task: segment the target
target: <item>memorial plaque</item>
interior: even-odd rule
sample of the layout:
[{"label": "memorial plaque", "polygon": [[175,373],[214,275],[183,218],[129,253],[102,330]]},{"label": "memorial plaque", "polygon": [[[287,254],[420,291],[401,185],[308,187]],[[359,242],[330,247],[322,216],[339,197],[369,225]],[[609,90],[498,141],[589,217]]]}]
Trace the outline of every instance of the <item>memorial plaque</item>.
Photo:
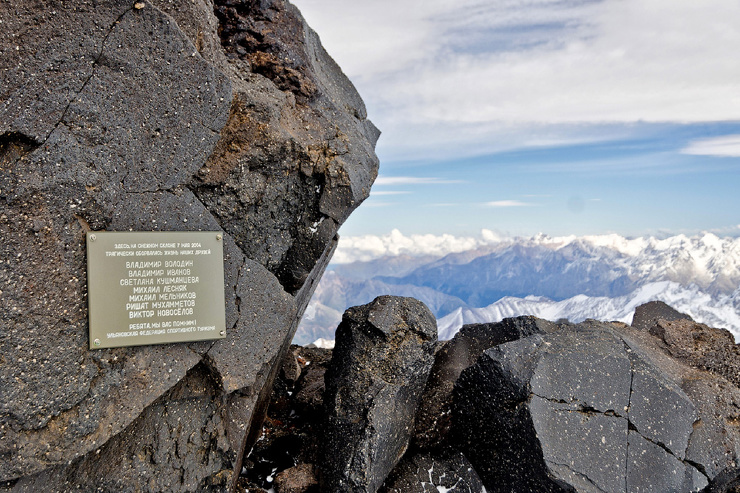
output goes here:
[{"label": "memorial plaque", "polygon": [[89,331],[91,349],[217,339],[225,337],[225,319],[223,249],[222,232],[88,232],[87,237]]}]

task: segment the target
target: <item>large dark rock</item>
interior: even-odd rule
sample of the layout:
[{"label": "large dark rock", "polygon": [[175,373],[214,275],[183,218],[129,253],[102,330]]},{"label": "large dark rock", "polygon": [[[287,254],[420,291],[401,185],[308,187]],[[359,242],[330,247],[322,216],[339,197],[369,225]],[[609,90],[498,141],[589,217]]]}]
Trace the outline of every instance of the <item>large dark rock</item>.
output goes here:
[{"label": "large dark rock", "polygon": [[438,351],[421,399],[415,422],[413,444],[420,449],[426,450],[445,446],[451,425],[452,413],[452,394],[454,385],[462,371],[472,365],[485,350],[500,344],[552,329],[555,325],[544,320],[529,316],[509,318],[497,323],[464,325],[457,334]]},{"label": "large dark rock", "polygon": [[413,429],[414,415],[432,364],[437,334],[435,319],[427,307],[415,299],[384,296],[364,306],[348,308],[337,331],[333,357],[325,377],[326,385],[325,402],[327,418],[324,459],[322,465],[322,492],[375,492],[405,452]]},{"label": "large dark rock", "polygon": [[723,378],[690,368],[667,356],[650,334],[621,325],[590,321],[507,343],[486,351],[475,365],[462,373],[454,392],[454,427],[459,446],[471,461],[489,491],[698,491],[705,487],[720,488],[736,476],[740,436],[735,426],[725,418],[733,415],[732,406],[740,403],[740,391]]},{"label": "large dark rock", "polygon": [[[198,2],[91,0],[46,2],[11,0],[0,3],[0,220],[0,291],[0,482],[15,490],[96,489],[107,491],[191,491],[236,480],[244,449],[256,438],[273,380],[315,284],[331,255],[338,226],[367,195],[378,168],[373,148],[378,132],[366,118],[362,102],[293,6],[283,1],[245,3],[240,23],[266,33],[264,44],[234,51],[222,3]],[[91,230],[224,230],[227,339],[220,341],[88,351],[84,232]],[[283,80],[293,69],[312,84],[286,85]]]},{"label": "large dark rock", "polygon": [[648,330],[652,328],[658,320],[674,321],[675,320],[692,320],[690,316],[676,310],[662,301],[652,301],[636,307],[632,322],[632,326],[637,329],[644,330]]}]

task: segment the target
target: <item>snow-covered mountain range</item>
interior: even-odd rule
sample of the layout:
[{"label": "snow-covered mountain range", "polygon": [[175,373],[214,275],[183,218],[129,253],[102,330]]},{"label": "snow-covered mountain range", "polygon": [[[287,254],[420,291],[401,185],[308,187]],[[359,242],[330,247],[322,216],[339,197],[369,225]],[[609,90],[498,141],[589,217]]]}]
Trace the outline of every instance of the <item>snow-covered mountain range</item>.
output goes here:
[{"label": "snow-covered mountain range", "polygon": [[[630,322],[636,306],[647,301],[660,300],[708,325],[730,329],[739,338],[740,331],[740,239],[705,234],[692,237],[681,235],[663,239],[649,237],[629,239],[616,235],[553,238],[545,235],[528,238],[501,239],[492,235],[483,235],[484,240],[461,242],[446,240],[450,245],[469,244],[472,248],[447,254],[437,251],[435,255],[424,252],[423,247],[414,249],[406,242],[399,254],[368,259],[366,252],[358,256],[366,260],[333,265],[320,283],[296,335],[296,342],[305,343],[320,337],[331,338],[344,310],[350,306],[367,303],[382,293],[415,297],[426,303],[438,318],[441,339],[449,338],[465,323],[500,320],[504,317],[529,314],[552,320],[566,318],[574,322],[589,318]],[[353,238],[341,253],[343,259],[353,259],[352,249],[361,249],[365,243]],[[415,251],[425,255],[413,255]]]}]

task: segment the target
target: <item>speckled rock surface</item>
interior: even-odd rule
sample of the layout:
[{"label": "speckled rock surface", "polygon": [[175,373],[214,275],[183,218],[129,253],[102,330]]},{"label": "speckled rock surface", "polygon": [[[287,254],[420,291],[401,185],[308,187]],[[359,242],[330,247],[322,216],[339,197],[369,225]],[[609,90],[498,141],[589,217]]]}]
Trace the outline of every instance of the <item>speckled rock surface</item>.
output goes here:
[{"label": "speckled rock surface", "polygon": [[676,310],[665,303],[660,301],[652,301],[636,307],[631,326],[637,329],[644,330],[648,330],[652,328],[658,320],[674,321],[675,320],[692,320],[690,316]]},{"label": "speckled rock surface", "polygon": [[[0,479],[3,490],[31,491],[42,483],[48,491],[79,488],[107,491],[193,491],[234,482],[244,448],[260,426],[266,395],[314,285],[332,252],[337,227],[367,195],[378,168],[373,148],[378,132],[366,118],[362,102],[295,9],[285,1],[265,2],[249,7],[248,17],[277,37],[268,44],[233,53],[224,32],[219,6],[205,0],[192,2],[93,0],[43,2],[7,0],[0,4],[0,173],[0,354]],[[88,351],[84,234],[90,230],[224,230],[227,338],[221,341]],[[280,46],[291,46],[297,69],[315,88],[304,98],[250,61],[270,52],[288,53]],[[271,66],[274,73],[288,71],[281,58]]]},{"label": "speckled rock surface", "polygon": [[412,440],[415,447],[424,450],[442,447],[446,445],[452,419],[452,395],[454,384],[463,370],[474,364],[483,351],[497,345],[548,330],[555,325],[547,321],[533,317],[506,318],[499,323],[464,325],[457,334],[438,351],[421,399],[415,422],[415,432]]},{"label": "speckled rock surface", "polygon": [[380,489],[380,493],[437,493],[442,492],[465,493],[482,493],[484,489],[483,483],[465,456],[461,452],[448,450],[443,452],[427,453],[422,453],[403,458]]},{"label": "speckled rock surface", "polygon": [[274,485],[275,493],[319,493],[319,487],[318,481],[315,475],[313,466],[309,464],[301,464],[285,470],[279,473],[275,476]]},{"label": "speckled rock surface", "polygon": [[660,319],[648,331],[657,337],[665,344],[665,348],[671,356],[688,364],[693,367],[705,370],[724,377],[736,386],[740,387],[740,348],[735,342],[734,336],[727,330],[713,328],[684,319],[669,321]]},{"label": "speckled rock surface", "polygon": [[415,299],[383,296],[366,305],[347,309],[336,333],[336,344],[330,364],[325,376],[326,434],[324,444],[324,456],[321,466],[322,492],[375,492],[405,452],[413,429],[414,415],[432,364],[437,336],[436,320],[424,304]]},{"label": "speckled rock surface", "polygon": [[722,488],[736,472],[739,431],[719,416],[731,416],[730,408],[737,404],[738,390],[723,378],[689,368],[666,355],[653,336],[623,325],[589,321],[500,345],[485,352],[475,365],[462,373],[454,392],[454,432],[461,449],[471,461],[489,491],[699,491],[705,487]]}]

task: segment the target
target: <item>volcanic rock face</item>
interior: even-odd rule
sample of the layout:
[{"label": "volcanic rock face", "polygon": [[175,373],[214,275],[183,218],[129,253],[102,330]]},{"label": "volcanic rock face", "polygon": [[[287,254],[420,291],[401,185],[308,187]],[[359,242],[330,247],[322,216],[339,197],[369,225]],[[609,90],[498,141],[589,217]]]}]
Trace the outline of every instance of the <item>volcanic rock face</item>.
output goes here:
[{"label": "volcanic rock face", "polygon": [[[0,289],[0,480],[6,489],[25,490],[85,489],[155,491],[193,491],[235,480],[245,445],[256,436],[271,383],[314,285],[332,252],[337,228],[366,196],[378,170],[373,148],[378,135],[351,84],[324,51],[295,8],[286,2],[141,2],[121,1],[33,2],[10,0],[0,4],[4,36],[0,42]],[[89,230],[127,231],[224,230],[227,338],[219,341],[88,351],[84,233]],[[265,33],[262,44],[233,49],[229,9],[237,9],[241,24]]]},{"label": "volcanic rock face", "polygon": [[337,332],[336,344],[331,362],[325,377],[326,384],[325,401],[327,420],[324,460],[322,466],[322,491],[339,492],[375,492],[406,450],[413,427],[414,417],[433,359],[437,333],[435,319],[427,307],[413,298],[379,297],[370,304],[349,309],[345,314]]},{"label": "volcanic rock face", "polygon": [[534,317],[507,318],[498,323],[465,325],[436,355],[421,401],[415,421],[414,445],[422,450],[439,447],[446,443],[452,421],[452,395],[454,385],[463,370],[473,365],[485,350],[497,345],[532,335],[555,326],[551,323]]},{"label": "volcanic rock face", "polygon": [[[529,493],[535,491],[621,492],[660,491],[723,493],[737,492],[740,481],[740,430],[737,416],[740,409],[740,389],[722,375],[733,367],[735,344],[725,340],[723,331],[681,320],[668,322],[659,318],[655,326],[642,331],[623,324],[588,321],[580,324],[554,323],[532,317],[518,317],[500,322],[462,327],[459,337],[439,349],[415,418],[415,435],[402,459],[382,481],[385,470],[362,463],[369,450],[375,450],[375,463],[393,463],[393,448],[374,446],[369,417],[381,436],[395,426],[397,434],[406,434],[407,414],[395,421],[379,391],[367,385],[391,359],[397,367],[401,357],[405,367],[416,366],[417,356],[407,351],[407,358],[383,349],[388,346],[385,337],[365,337],[362,330],[340,332],[346,343],[336,346],[326,405],[347,408],[346,422],[331,418],[338,427],[327,429],[319,409],[322,391],[320,383],[332,351],[297,347],[284,363],[263,435],[246,462],[248,471],[244,478],[249,491],[282,487],[282,479],[302,479],[292,484],[301,493],[315,492],[318,488],[308,471],[324,477],[323,491],[371,491],[381,481],[379,492],[471,492],[492,491]],[[349,310],[346,320],[367,320],[367,306]],[[458,375],[451,406],[428,401],[447,402],[446,383]],[[327,475],[366,480],[329,487]],[[652,335],[663,324],[665,339]],[[452,433],[440,433],[442,423],[452,427]],[[407,371],[396,369],[393,375],[407,375]],[[336,429],[355,431],[339,436]],[[298,360],[300,375],[292,370]]]},{"label": "volcanic rock face", "polygon": [[462,450],[472,462],[487,488],[494,491],[639,491],[699,491],[710,484],[717,489],[738,471],[736,464],[740,439],[737,429],[724,419],[732,405],[739,403],[740,391],[722,378],[689,369],[666,355],[651,336],[620,325],[588,321],[576,326],[567,326],[495,347],[485,352],[475,365],[463,372],[455,387],[454,429]]}]

